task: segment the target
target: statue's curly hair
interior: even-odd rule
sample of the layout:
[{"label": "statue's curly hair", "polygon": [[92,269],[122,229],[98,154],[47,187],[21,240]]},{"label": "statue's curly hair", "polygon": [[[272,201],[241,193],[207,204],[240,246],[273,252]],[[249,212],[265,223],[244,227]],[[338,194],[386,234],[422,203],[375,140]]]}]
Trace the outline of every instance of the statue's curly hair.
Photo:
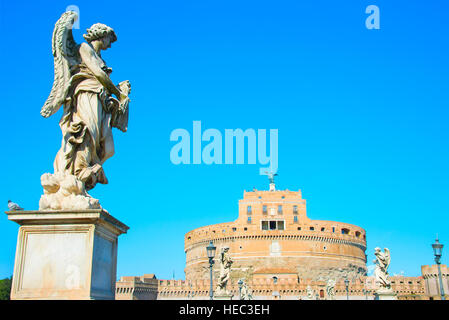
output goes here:
[{"label": "statue's curly hair", "polygon": [[86,30],[88,32],[87,33],[83,35],[84,39],[89,43],[96,40],[103,38],[107,36],[111,36],[111,42],[115,42],[117,40],[117,36],[112,28],[104,24],[98,23],[96,23]]}]

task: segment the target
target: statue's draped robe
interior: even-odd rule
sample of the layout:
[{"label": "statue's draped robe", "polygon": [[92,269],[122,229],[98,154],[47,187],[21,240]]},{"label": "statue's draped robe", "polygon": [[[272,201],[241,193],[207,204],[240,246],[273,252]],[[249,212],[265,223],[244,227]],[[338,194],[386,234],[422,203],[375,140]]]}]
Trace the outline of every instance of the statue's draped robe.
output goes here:
[{"label": "statue's draped robe", "polygon": [[376,281],[380,283],[382,287],[388,287],[390,286],[390,282],[388,278],[387,267],[388,262],[384,254],[378,254],[376,255],[377,261],[377,265],[374,272],[375,274]]},{"label": "statue's draped robe", "polygon": [[[74,175],[85,184],[87,190],[92,189],[96,183],[106,184],[108,182],[102,167],[103,163],[114,154],[111,117],[127,123],[127,111],[126,118],[121,114],[118,101],[112,98],[108,92],[83,62],[72,68],[72,77],[68,97],[72,97],[64,104],[64,112],[59,124],[63,134],[62,145],[56,157],[54,164],[55,172],[64,172]],[[104,62],[101,69],[107,70]]]},{"label": "statue's draped robe", "polygon": [[225,292],[228,280],[229,280],[230,276],[230,269],[233,262],[231,258],[229,257],[228,253],[223,253],[221,258],[220,271],[220,277],[219,281],[218,286],[220,292]]}]

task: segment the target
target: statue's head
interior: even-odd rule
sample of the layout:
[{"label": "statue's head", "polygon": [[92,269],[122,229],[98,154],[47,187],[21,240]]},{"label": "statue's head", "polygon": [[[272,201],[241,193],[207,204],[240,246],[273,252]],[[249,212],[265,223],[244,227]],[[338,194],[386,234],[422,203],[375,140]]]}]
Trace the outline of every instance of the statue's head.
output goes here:
[{"label": "statue's head", "polygon": [[87,29],[87,33],[83,35],[84,39],[88,42],[91,43],[95,41],[101,41],[102,45],[101,50],[105,50],[108,48],[110,48],[111,44],[117,40],[117,36],[112,28],[104,24],[98,23],[96,23],[89,28]]},{"label": "statue's head", "polygon": [[223,247],[221,250],[222,253],[225,253],[229,251],[229,247],[225,246],[227,247]]}]

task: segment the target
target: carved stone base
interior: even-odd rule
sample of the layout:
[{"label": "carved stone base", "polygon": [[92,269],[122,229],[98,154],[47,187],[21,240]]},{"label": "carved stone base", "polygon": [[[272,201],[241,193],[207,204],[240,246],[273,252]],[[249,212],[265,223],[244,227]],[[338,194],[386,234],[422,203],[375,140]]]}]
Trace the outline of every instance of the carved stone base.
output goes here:
[{"label": "carved stone base", "polygon": [[214,295],[214,300],[232,300],[233,296],[233,294],[223,294],[219,295]]},{"label": "carved stone base", "polygon": [[86,192],[84,183],[75,176],[62,173],[56,173],[54,174],[46,173],[41,176],[41,183],[44,189],[44,193],[39,202],[39,210],[75,210],[98,209],[102,209],[98,199],[94,199]]},{"label": "carved stone base", "polygon": [[391,290],[378,290],[375,294],[375,300],[397,300],[397,294],[395,293]]},{"label": "carved stone base", "polygon": [[11,291],[11,299],[45,299],[49,300],[66,299],[84,300],[89,299],[115,299],[115,291],[118,235],[126,233],[129,228],[103,210],[84,210],[66,211],[14,211],[6,212],[8,219],[19,224],[19,228],[12,286]]}]

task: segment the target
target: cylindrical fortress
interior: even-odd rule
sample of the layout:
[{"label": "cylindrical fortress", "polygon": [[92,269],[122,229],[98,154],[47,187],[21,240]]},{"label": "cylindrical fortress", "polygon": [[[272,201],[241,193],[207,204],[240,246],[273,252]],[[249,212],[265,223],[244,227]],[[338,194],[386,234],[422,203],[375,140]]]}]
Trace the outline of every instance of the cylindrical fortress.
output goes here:
[{"label": "cylindrical fortress", "polygon": [[[233,262],[231,276],[233,280],[244,278],[248,280],[264,278],[275,282],[279,279],[294,279],[299,282],[304,279],[322,280],[348,278],[353,279],[366,274],[366,231],[358,226],[339,222],[312,220],[306,216],[306,203],[299,191],[256,191],[244,192],[244,198],[239,201],[239,216],[236,221],[202,227],[188,232],[185,237],[186,269],[185,267],[186,280],[194,281],[200,279],[209,280],[209,264],[205,248],[211,240],[217,248],[216,259],[222,247],[228,246]],[[214,266],[214,281],[218,275],[219,266]]]}]

